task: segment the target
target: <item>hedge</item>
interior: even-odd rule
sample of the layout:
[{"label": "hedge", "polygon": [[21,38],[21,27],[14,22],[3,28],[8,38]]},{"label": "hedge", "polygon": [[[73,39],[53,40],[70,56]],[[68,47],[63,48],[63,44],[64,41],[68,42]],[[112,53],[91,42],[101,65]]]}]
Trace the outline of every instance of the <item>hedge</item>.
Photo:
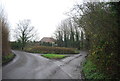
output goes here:
[{"label": "hedge", "polygon": [[59,47],[55,47],[41,46],[32,46],[34,47],[26,48],[25,47],[25,51],[35,53],[40,53],[45,54],[49,53],[62,54],[75,54],[80,52],[77,50],[78,49],[72,48]]}]

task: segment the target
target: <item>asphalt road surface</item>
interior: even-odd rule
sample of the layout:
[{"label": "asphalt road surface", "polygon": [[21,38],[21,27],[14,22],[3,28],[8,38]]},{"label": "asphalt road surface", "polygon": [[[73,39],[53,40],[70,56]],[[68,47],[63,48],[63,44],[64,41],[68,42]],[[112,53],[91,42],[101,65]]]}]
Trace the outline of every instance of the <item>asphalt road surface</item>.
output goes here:
[{"label": "asphalt road surface", "polygon": [[16,57],[8,64],[2,67],[2,78],[5,79],[81,79],[81,64],[85,58],[86,54],[86,52],[81,51],[81,53],[79,54],[72,55],[66,58],[59,60],[51,60],[43,57],[38,54],[34,54],[20,51],[13,51],[16,55]]}]

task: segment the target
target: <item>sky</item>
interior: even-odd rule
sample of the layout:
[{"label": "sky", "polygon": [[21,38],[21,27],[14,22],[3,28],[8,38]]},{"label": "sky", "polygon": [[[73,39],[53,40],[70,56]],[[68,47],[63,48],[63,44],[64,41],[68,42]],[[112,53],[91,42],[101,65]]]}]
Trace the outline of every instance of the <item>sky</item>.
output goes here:
[{"label": "sky", "polygon": [[53,36],[54,32],[55,31],[58,24],[63,20],[69,17],[64,13],[69,12],[70,9],[74,7],[72,6],[77,3],[82,3],[82,0],[1,0],[2,6],[3,6],[7,16],[8,21],[10,26],[9,31],[10,29],[10,40],[13,41],[15,40],[14,35],[14,31],[13,31],[17,26],[17,22],[18,24],[19,20],[30,19],[31,21],[31,25],[34,26],[37,31],[38,35],[38,40],[37,38],[38,42],[41,38],[45,37],[49,37]]}]

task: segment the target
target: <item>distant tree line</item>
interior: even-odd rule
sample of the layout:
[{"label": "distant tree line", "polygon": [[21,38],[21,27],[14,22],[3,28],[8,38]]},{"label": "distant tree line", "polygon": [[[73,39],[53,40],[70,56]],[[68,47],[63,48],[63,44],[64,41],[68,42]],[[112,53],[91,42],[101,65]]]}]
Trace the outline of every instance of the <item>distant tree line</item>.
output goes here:
[{"label": "distant tree line", "polygon": [[83,35],[84,31],[81,29],[83,28],[81,28],[74,22],[72,18],[68,18],[68,19],[62,21],[58,26],[54,34],[57,41],[56,40],[57,46],[63,47],[67,47],[78,48],[78,49],[83,48],[83,47],[84,33]]}]

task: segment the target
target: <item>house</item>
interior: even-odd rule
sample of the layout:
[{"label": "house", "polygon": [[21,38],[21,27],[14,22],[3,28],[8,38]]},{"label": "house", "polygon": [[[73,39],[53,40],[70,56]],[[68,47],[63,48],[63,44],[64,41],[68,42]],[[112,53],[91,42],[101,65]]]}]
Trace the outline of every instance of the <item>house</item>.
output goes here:
[{"label": "house", "polygon": [[50,37],[44,37],[40,40],[40,44],[46,46],[55,46],[55,44],[56,40],[54,38]]}]

